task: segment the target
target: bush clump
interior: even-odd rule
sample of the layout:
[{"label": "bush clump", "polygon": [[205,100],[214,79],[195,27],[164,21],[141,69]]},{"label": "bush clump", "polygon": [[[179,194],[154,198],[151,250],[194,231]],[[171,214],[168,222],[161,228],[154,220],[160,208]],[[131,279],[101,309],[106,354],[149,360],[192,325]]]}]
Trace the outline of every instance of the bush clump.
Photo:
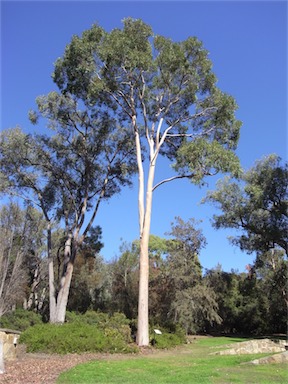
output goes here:
[{"label": "bush clump", "polygon": [[16,309],[15,311],[8,313],[4,315],[0,318],[0,328],[6,328],[19,331],[23,331],[32,326],[34,326],[38,324],[42,324],[42,320],[40,315],[34,312],[22,309]]},{"label": "bush clump", "polygon": [[77,314],[73,312],[66,312],[66,322],[68,323],[81,324],[85,323],[86,324],[97,326],[97,328],[107,333],[108,332],[112,333],[112,332],[116,331],[121,334],[125,341],[128,343],[132,342],[131,335],[130,320],[122,313],[117,312],[111,315],[104,313],[90,310],[83,314]]},{"label": "bush clump", "polygon": [[119,352],[123,353],[136,352],[136,347],[131,345],[130,327],[126,323],[127,320],[124,315],[116,314],[110,318],[108,315],[91,311],[83,315],[77,315],[69,313],[67,317],[67,322],[63,324],[44,324],[35,326],[22,333],[20,337],[20,343],[25,343],[29,352],[55,353],[60,354],[90,352],[107,352],[112,353]]},{"label": "bush clump", "polygon": [[175,347],[179,345],[182,345],[186,343],[186,339],[185,332],[181,328],[177,328],[172,334],[172,332],[167,330],[163,330],[161,335],[158,335],[154,334],[151,338],[151,343],[155,348],[160,349],[167,349]]}]

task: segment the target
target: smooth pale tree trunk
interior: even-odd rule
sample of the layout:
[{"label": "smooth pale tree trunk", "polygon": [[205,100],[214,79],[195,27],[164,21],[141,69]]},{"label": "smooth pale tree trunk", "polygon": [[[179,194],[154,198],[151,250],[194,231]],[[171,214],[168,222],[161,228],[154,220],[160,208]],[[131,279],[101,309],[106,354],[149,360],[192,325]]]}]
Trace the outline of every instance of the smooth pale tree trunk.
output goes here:
[{"label": "smooth pale tree trunk", "polygon": [[[149,346],[149,251],[149,241],[151,222],[153,191],[153,187],[156,163],[160,148],[163,143],[170,128],[168,127],[160,139],[160,132],[163,120],[162,118],[160,119],[157,130],[156,139],[156,143],[153,138],[146,129],[146,138],[148,142],[150,159],[149,164],[148,176],[146,194],[146,205],[144,205],[144,175],[141,152],[141,146],[139,134],[136,125],[136,115],[133,115],[132,122],[134,128],[136,149],[138,169],[139,183],[138,203],[139,213],[140,237],[139,281],[138,312],[137,344],[140,346]],[[154,131],[154,126],[152,130]]]},{"label": "smooth pale tree trunk", "polygon": [[156,160],[151,155],[147,186],[145,215],[144,213],[142,230],[140,242],[140,254],[139,287],[138,310],[138,323],[137,344],[140,346],[148,346],[149,344],[149,291],[149,240],[151,220],[153,189],[153,184],[155,172],[155,166]]}]

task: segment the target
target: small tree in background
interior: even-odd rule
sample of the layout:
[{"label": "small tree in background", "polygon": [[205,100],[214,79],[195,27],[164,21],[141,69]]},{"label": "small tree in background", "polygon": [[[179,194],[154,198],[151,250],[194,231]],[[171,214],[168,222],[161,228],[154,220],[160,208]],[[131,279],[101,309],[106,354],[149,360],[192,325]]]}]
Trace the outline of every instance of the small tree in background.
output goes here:
[{"label": "small tree in background", "polygon": [[176,216],[170,235],[173,240],[169,240],[167,245],[168,251],[167,262],[168,274],[170,281],[171,307],[169,317],[173,319],[174,323],[180,323],[187,333],[195,333],[203,330],[206,323],[221,323],[222,320],[218,314],[218,306],[215,293],[205,282],[202,277],[202,268],[199,261],[199,256],[201,248],[205,246],[206,242],[201,230],[196,228],[196,222],[192,219],[186,222]]},{"label": "small tree in background", "polygon": [[242,232],[240,236],[230,238],[233,244],[250,253],[256,252],[256,259],[252,269],[259,274],[266,267],[267,272],[266,277],[274,275],[275,281],[270,283],[279,287],[282,298],[286,302],[287,312],[288,310],[287,287],[286,282],[287,278],[288,202],[287,190],[288,180],[288,163],[282,165],[279,156],[271,155],[257,162],[255,166],[243,174],[241,182],[235,182],[227,178],[219,183],[216,191],[209,193],[205,200],[214,204],[222,210],[222,214],[214,216],[214,227],[218,229],[223,228],[235,228]]},{"label": "small tree in background", "polygon": [[45,240],[44,236],[45,222],[40,212],[30,206],[22,210],[18,204],[12,202],[2,206],[0,210],[0,313],[0,317],[4,314],[11,311],[16,305],[20,306],[24,305],[27,309],[32,309],[39,312],[42,309],[45,296],[46,285],[43,278],[42,259]]}]

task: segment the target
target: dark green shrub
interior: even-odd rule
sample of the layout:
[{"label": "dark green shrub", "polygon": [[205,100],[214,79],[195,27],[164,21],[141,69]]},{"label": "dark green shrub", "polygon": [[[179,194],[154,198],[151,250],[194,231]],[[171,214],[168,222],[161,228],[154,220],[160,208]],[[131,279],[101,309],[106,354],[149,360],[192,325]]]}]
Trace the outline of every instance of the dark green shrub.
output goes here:
[{"label": "dark green shrub", "polygon": [[59,354],[91,352],[108,352],[112,353],[117,352],[127,353],[136,351],[136,348],[128,344],[123,335],[114,328],[108,327],[101,329],[94,325],[88,324],[84,322],[82,324],[77,321],[73,323],[66,323],[61,325],[51,324],[46,324],[38,325],[28,329],[20,335],[20,343],[26,343],[28,353],[29,352],[57,353]]},{"label": "dark green shrub", "polygon": [[157,335],[154,333],[151,337],[151,343],[155,348],[160,349],[167,349],[175,347],[182,344],[186,343],[186,339],[184,330],[180,327],[176,327],[174,332],[173,333],[166,330],[162,330],[161,329],[162,333],[161,335]]},{"label": "dark green shrub", "polygon": [[15,311],[8,313],[4,315],[0,318],[0,328],[6,328],[14,330],[23,331],[30,327],[31,326],[33,326],[37,324],[42,324],[42,322],[41,315],[37,314],[34,312],[22,309],[16,309]]},{"label": "dark green shrub", "polygon": [[110,329],[110,334],[112,329],[116,330],[117,332],[121,334],[126,342],[129,343],[131,342],[131,329],[129,325],[130,322],[123,313],[114,313],[112,316],[106,313],[98,312],[90,310],[83,314],[76,314],[72,312],[66,312],[66,322],[68,323],[81,324],[86,323],[84,324],[95,325],[99,329],[103,330],[104,332],[108,329]]}]

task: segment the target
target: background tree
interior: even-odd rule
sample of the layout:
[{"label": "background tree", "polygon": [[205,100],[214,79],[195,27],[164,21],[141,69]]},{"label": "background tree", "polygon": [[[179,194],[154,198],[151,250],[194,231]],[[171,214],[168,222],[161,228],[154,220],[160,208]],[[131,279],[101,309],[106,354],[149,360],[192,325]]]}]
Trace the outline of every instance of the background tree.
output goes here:
[{"label": "background tree", "polygon": [[49,273],[49,295],[50,315],[53,320],[55,313],[55,304],[54,267],[54,260],[52,252],[52,232],[54,211],[55,205],[54,192],[49,180],[49,173],[42,172],[42,163],[48,158],[49,160],[49,154],[46,155],[39,146],[36,139],[29,135],[25,134],[18,126],[17,128],[4,130],[0,134],[1,143],[0,160],[1,193],[18,197],[40,209],[42,212],[46,222],[47,242],[48,269]]},{"label": "background tree", "polygon": [[[274,263],[278,265],[274,272],[271,266],[247,265],[247,273],[238,273],[237,271],[225,272],[219,265],[215,268],[206,271],[204,279],[209,287],[214,290],[219,308],[218,313],[224,321],[220,324],[207,325],[207,332],[212,333],[240,334],[249,335],[263,335],[277,333],[285,333],[287,326],[287,309],[283,293],[283,289],[287,284],[287,263],[282,263],[284,255],[278,254],[275,258]],[[269,257],[266,255],[265,260]]]},{"label": "background tree", "polygon": [[216,297],[215,299],[218,305],[218,314],[224,321],[220,324],[213,324],[213,327],[207,325],[206,329],[210,332],[215,331],[213,332],[235,333],[240,324],[239,319],[239,308],[242,298],[239,288],[239,274],[235,271],[227,272],[223,271],[221,265],[217,265],[214,269],[206,270],[204,277],[205,282],[215,293]]},{"label": "background tree", "polygon": [[287,256],[288,216],[287,210],[288,206],[287,192],[288,178],[288,171],[287,164],[281,166],[281,159],[275,155],[271,155],[257,162],[255,166],[243,174],[241,183],[234,182],[226,178],[218,184],[217,190],[208,194],[206,201],[213,203],[222,210],[222,214],[213,216],[215,228],[235,228],[241,230],[242,234],[237,237],[231,238],[232,242],[245,251],[252,252],[256,251],[259,255],[273,249],[283,249]]},{"label": "background tree", "polygon": [[[62,273],[59,290],[57,296],[55,321],[64,322],[75,258],[78,250],[89,233],[98,210],[101,200],[107,198],[120,191],[121,186],[129,184],[131,176],[135,168],[131,155],[133,151],[127,130],[117,127],[117,133],[115,133],[116,121],[102,110],[96,107],[89,111],[81,111],[76,100],[72,96],[58,94],[53,92],[44,97],[37,98],[39,112],[43,117],[48,118],[50,126],[57,130],[57,134],[51,139],[42,136],[41,141],[54,156],[50,157],[50,163],[53,167],[50,180],[51,184],[60,187],[59,192],[61,204],[58,209],[58,216],[65,222],[65,242]],[[92,211],[86,224],[88,211]],[[59,179],[62,180],[59,186]]]},{"label": "background tree", "polygon": [[[279,276],[287,276],[287,254],[288,224],[288,200],[287,196],[288,174],[288,169],[287,164],[281,165],[281,159],[275,155],[271,155],[257,162],[255,166],[243,174],[241,182],[237,183],[227,179],[218,184],[217,190],[208,194],[206,200],[215,204],[222,210],[222,214],[214,216],[214,227],[218,229],[221,228],[235,228],[242,231],[241,235],[237,237],[231,237],[231,241],[245,251],[251,253],[256,251],[256,259],[253,266],[253,270],[259,272],[259,265],[262,270],[266,265],[268,274],[270,269],[270,277],[273,275],[278,281],[271,282],[273,286],[277,285],[281,292],[282,298],[280,302],[284,299],[286,303],[286,311],[288,311],[287,286]],[[286,255],[286,261],[282,258],[279,269],[279,252]],[[274,272],[271,274],[271,267]]]},{"label": "background tree", "polygon": [[77,258],[75,260],[73,278],[72,276],[71,287],[67,307],[68,310],[80,313],[84,313],[89,309],[94,308],[100,310],[104,310],[103,301],[104,297],[101,297],[101,292],[105,283],[106,275],[104,262],[99,253],[103,247],[103,243],[101,242],[102,232],[101,228],[98,226],[96,227],[92,227],[88,235],[84,240],[78,252]]},{"label": "background tree", "polygon": [[[112,262],[112,300],[111,307],[124,313],[128,319],[135,320],[137,317],[137,307],[138,299],[137,288],[139,284],[139,257],[140,241],[136,240],[129,244],[124,241],[120,247],[120,257]],[[163,258],[167,250],[166,244],[167,240],[154,235],[150,235],[149,244],[149,263],[151,271],[149,278],[150,293],[149,308],[150,318],[151,322],[159,322],[164,325],[161,318],[162,306],[170,305],[168,301],[164,299],[164,290],[167,297],[171,293],[163,286],[164,280],[164,264],[165,262]],[[167,321],[167,310],[164,317]]]},{"label": "background tree", "polygon": [[139,281],[139,262],[138,258],[137,247],[134,242],[130,244],[123,242],[120,247],[120,257],[112,262],[111,271],[112,276],[111,295],[111,308],[116,311],[123,312],[128,319],[135,319],[137,315],[137,289]]},{"label": "background tree", "polygon": [[[249,266],[250,275],[254,275],[260,285],[260,289],[258,294],[262,301],[264,298],[267,302],[267,309],[264,317],[262,313],[262,317],[266,319],[266,332],[275,333],[283,333],[287,330],[288,296],[287,288],[288,264],[284,251],[282,250],[271,249],[265,253],[258,255],[254,264],[250,265]],[[264,291],[266,295],[262,295]]]},{"label": "background tree", "polygon": [[202,268],[199,261],[199,255],[201,248],[205,246],[206,242],[201,230],[195,227],[195,221],[191,219],[185,223],[181,218],[176,217],[169,235],[173,237],[168,243],[168,248],[167,265],[169,273],[170,285],[171,305],[169,317],[173,317],[174,323],[179,323],[183,326],[187,333],[195,333],[198,331],[203,331],[206,322],[212,324],[213,322],[220,323],[221,319],[217,313],[218,307],[214,291],[202,280]]},{"label": "background tree", "polygon": [[[50,128],[55,131],[55,135],[27,135],[19,129],[4,131],[1,137],[1,175],[5,182],[5,191],[17,192],[25,199],[37,205],[42,211],[47,222],[47,240],[49,272],[49,288],[50,322],[64,322],[75,258],[80,247],[91,229],[102,200],[110,198],[114,194],[119,192],[122,185],[128,185],[135,168],[132,155],[133,149],[127,130],[117,127],[117,135],[115,131],[116,127],[113,118],[108,118],[105,113],[94,108],[91,114],[81,110],[74,98],[52,92],[47,96],[43,96],[37,99],[39,115],[48,120]],[[54,260],[57,256],[52,254],[52,223],[60,222],[64,224],[63,246],[58,249],[57,257],[62,259],[61,267],[62,271],[57,282],[55,276]],[[35,113],[30,112],[30,117],[35,123],[39,117]],[[12,154],[17,150],[17,155]],[[90,217],[86,218],[89,211]]]},{"label": "background tree", "polygon": [[44,233],[43,217],[40,213],[31,207],[21,209],[18,204],[11,202],[1,207],[0,214],[0,236],[1,240],[0,245],[0,316],[12,310],[16,305],[21,306],[25,305],[27,309],[41,310],[45,296],[45,292],[46,286],[42,284],[43,280],[41,264],[42,254],[43,253]]},{"label": "background tree", "polygon": [[[155,36],[151,28],[142,21],[128,18],[123,21],[123,29],[113,29],[109,34],[97,25],[84,32],[81,37],[75,36],[67,47],[62,58],[58,59],[54,73],[54,79],[63,95],[72,95],[80,100],[88,109],[100,103],[107,112],[129,128],[135,144],[139,186],[138,200],[140,247],[140,265],[138,311],[138,345],[149,345],[148,308],[149,259],[149,240],[153,191],[162,184],[178,178],[187,178],[199,184],[203,178],[221,171],[238,173],[239,167],[238,161],[233,151],[236,147],[239,135],[240,122],[236,120],[234,114],[237,107],[234,99],[217,88],[215,75],[211,72],[212,64],[208,58],[208,53],[197,38],[191,37],[181,42],[174,42],[162,36]],[[177,174],[156,184],[154,182],[157,160],[160,155],[166,156],[173,164]],[[148,151],[148,161],[144,165],[143,160],[146,151]],[[143,171],[146,164],[147,170]]]}]

